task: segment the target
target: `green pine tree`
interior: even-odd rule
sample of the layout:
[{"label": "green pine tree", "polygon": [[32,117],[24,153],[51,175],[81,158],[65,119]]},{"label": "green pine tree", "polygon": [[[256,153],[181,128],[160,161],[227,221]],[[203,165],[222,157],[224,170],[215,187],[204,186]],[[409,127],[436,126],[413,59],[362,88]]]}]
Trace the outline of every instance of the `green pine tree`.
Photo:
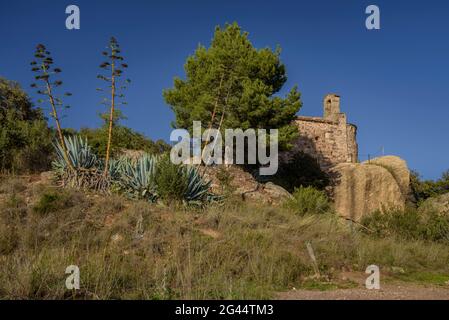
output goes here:
[{"label": "green pine tree", "polygon": [[285,67],[280,60],[280,48],[274,51],[269,48],[257,49],[249,41],[247,32],[242,32],[237,23],[228,24],[223,28],[217,27],[210,48],[200,45],[193,55],[188,58],[185,65],[186,79],[174,78],[174,88],[165,90],[163,94],[166,101],[175,113],[176,119],[172,126],[176,128],[191,129],[194,120],[202,122],[203,128],[233,129],[238,128],[245,130],[249,128],[279,129],[279,145],[281,149],[287,149],[291,147],[290,143],[298,134],[296,126],[291,124],[302,105],[299,93],[296,86],[283,98],[276,95],[281,89],[287,80]]}]

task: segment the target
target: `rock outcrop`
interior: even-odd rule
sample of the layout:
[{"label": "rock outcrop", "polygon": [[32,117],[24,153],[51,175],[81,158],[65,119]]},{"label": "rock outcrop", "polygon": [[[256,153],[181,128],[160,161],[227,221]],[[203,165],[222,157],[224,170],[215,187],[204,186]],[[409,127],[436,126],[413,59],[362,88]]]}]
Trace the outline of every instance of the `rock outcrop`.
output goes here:
[{"label": "rock outcrop", "polygon": [[372,164],[380,166],[386,169],[392,174],[399,186],[403,195],[407,197],[410,192],[410,172],[407,165],[406,161],[396,156],[382,156],[384,157],[374,158],[369,161],[365,161],[364,164]]},{"label": "rock outcrop", "polygon": [[119,156],[128,158],[132,160],[137,160],[145,154],[146,154],[146,152],[142,150],[136,150],[126,149],[122,149],[119,154]]},{"label": "rock outcrop", "polygon": [[421,211],[435,211],[441,214],[449,214],[449,193],[447,193],[442,195],[425,200],[421,205],[419,209]]},{"label": "rock outcrop", "polygon": [[[241,197],[243,200],[256,202],[266,204],[279,204],[292,197],[290,193],[282,187],[270,182],[266,183],[260,183],[249,173],[238,166],[234,165],[230,165],[225,169],[231,178],[229,189],[230,187],[232,193]],[[220,174],[219,171],[225,167],[219,166],[209,166],[207,168],[205,176],[212,181],[211,188],[214,193],[220,194],[223,192],[221,184],[218,178]]]},{"label": "rock outcrop", "polygon": [[363,215],[371,213],[377,210],[384,210],[394,208],[403,209],[407,198],[410,180],[410,174],[404,160],[394,156],[388,156],[375,159],[369,162],[361,163],[341,163],[332,168],[331,173],[333,180],[333,186],[331,192],[335,205],[335,209],[338,214],[355,221],[359,221]]}]

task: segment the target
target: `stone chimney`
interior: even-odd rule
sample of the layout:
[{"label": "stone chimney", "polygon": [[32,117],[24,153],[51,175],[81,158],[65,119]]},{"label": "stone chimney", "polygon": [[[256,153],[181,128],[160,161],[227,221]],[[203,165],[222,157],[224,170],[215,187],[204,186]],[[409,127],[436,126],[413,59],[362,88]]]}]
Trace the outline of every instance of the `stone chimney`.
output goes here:
[{"label": "stone chimney", "polygon": [[338,121],[340,114],[340,96],[339,96],[335,94],[330,94],[326,95],[323,101],[324,115],[323,114],[324,119],[334,121]]}]

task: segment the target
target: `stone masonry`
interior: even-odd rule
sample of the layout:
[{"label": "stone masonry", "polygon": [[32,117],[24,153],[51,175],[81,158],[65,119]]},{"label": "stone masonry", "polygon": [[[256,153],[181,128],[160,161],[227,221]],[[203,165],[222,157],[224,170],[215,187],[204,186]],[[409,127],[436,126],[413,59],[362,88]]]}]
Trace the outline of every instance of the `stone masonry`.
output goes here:
[{"label": "stone masonry", "polygon": [[354,163],[358,162],[358,148],[356,140],[357,127],[353,124],[347,123],[346,115],[340,111],[340,97],[335,94],[329,94],[324,97],[323,105],[324,113],[323,117],[310,117],[298,116],[295,122],[299,129],[300,136],[294,144],[293,152],[297,151],[301,151],[306,153],[317,159],[322,169],[327,170],[333,166],[342,163]]}]

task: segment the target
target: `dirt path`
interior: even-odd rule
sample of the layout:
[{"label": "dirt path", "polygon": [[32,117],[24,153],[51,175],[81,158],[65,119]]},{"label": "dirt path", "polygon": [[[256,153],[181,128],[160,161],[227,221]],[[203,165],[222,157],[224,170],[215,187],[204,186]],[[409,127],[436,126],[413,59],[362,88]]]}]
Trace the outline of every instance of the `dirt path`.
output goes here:
[{"label": "dirt path", "polygon": [[316,290],[307,290],[301,289],[278,293],[276,298],[283,300],[449,300],[449,285],[445,286],[436,286],[416,284],[405,282],[381,281],[381,286],[380,290],[369,290],[365,288],[363,275],[359,274],[350,276],[344,276],[357,283],[357,287],[349,289],[339,289],[322,291]]},{"label": "dirt path", "polygon": [[278,294],[277,298],[283,300],[449,300],[449,289],[425,287],[421,286],[406,285],[398,286],[387,285],[378,290],[369,290],[361,288],[349,289],[339,289],[330,291],[300,290],[291,291]]}]

